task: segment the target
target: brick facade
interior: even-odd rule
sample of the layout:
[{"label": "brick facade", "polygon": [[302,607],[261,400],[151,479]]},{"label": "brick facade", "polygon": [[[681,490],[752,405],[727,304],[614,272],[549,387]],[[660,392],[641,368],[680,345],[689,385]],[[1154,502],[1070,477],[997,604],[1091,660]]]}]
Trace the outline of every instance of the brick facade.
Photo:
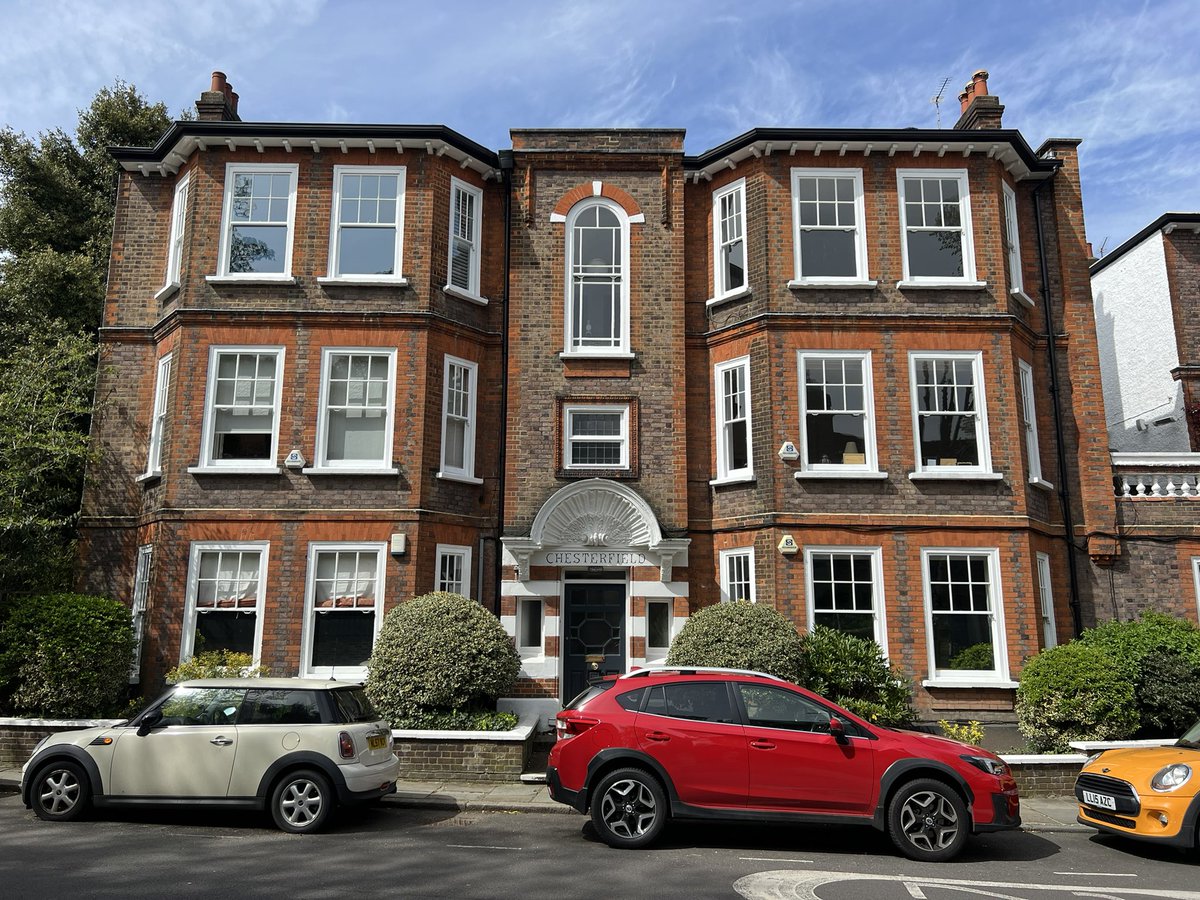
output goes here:
[{"label": "brick facade", "polygon": [[[721,550],[753,548],[755,596],[807,627],[810,613],[804,554],[777,550],[786,535],[800,547],[880,548],[882,605],[889,654],[926,714],[1012,718],[1013,679],[1045,640],[1035,555],[1049,555],[1056,630],[1065,640],[1075,628],[1061,509],[1057,495],[1030,481],[1018,372],[1020,361],[1032,366],[1041,470],[1073,496],[1081,615],[1096,618],[1104,587],[1087,554],[1112,558],[1119,523],[1108,458],[1082,228],[1076,141],[1056,141],[1035,155],[1016,131],[999,130],[1000,108],[985,88],[957,129],[938,131],[758,130],[698,156],[684,155],[684,131],[671,129],[514,130],[511,150],[495,154],[442,127],[278,126],[235,121],[216,96],[209,119],[174,126],[156,151],[117,151],[122,163],[94,433],[100,459],[89,474],[82,527],[80,582],[129,601],[138,546],[154,547],[142,673],[148,687],[184,654],[189,553],[193,542],[269,541],[260,658],[276,675],[300,672],[311,542],[385,542],[405,534],[406,552],[384,554],[382,610],[435,587],[437,544],[471,547],[470,593],[495,612],[519,643],[536,631],[514,698],[551,707],[563,695],[564,660],[584,646],[563,597],[572,580],[621,578],[624,599],[607,664],[640,664],[697,609],[722,597]],[[375,347],[396,352],[392,473],[329,475],[281,465],[294,449],[311,465],[318,441],[322,348]],[[869,353],[877,472],[867,478],[816,478],[776,451],[802,434],[800,352]],[[277,471],[243,475],[199,471],[212,346],[281,347]],[[990,607],[1004,625],[999,675],[972,685],[932,677],[923,548],[994,553]],[[983,477],[916,478],[911,353],[978,356],[990,467]],[[347,284],[328,280],[335,165],[404,167],[403,284]],[[284,283],[217,278],[227,166],[232,163],[296,165],[291,278]],[[797,287],[792,169],[836,171],[860,169],[868,285]],[[932,288],[906,283],[898,176],[907,169],[967,179],[976,283]],[[598,307],[571,306],[581,269],[571,270],[572,215],[599,203],[620,223],[620,348],[578,352],[568,325]],[[446,355],[478,365],[473,481],[440,477]],[[718,364],[749,358],[750,479],[717,480]],[[480,303],[444,289],[450,254],[451,177],[481,190]],[[565,409],[590,405],[627,410],[628,465],[599,468],[571,464]],[[714,300],[714,191],[744,181],[744,289]],[[160,477],[143,478],[155,391],[156,360],[172,352]],[[190,176],[179,289],[162,293],[174,184]],[[1002,184],[1015,191],[1025,302],[1010,292]],[[1066,426],[1055,428],[1049,353],[1054,352]]]}]

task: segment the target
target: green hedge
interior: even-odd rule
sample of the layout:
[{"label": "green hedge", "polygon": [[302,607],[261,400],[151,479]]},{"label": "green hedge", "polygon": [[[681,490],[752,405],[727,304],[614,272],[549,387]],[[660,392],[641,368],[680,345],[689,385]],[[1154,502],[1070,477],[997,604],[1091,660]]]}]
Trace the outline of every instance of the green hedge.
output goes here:
[{"label": "green hedge", "polygon": [[67,718],[115,715],[125,704],[134,645],[130,613],[122,603],[103,597],[61,593],[37,597],[26,597],[16,602],[0,630],[0,703],[7,711],[20,715]]},{"label": "green hedge", "polygon": [[864,718],[879,725],[898,726],[910,725],[915,718],[909,685],[890,668],[879,646],[873,641],[847,634],[827,627],[817,626],[801,640],[802,658],[799,683]]},{"label": "green hedge", "polygon": [[798,681],[801,661],[801,645],[800,638],[792,622],[770,606],[739,601],[713,604],[692,614],[671,645],[666,664],[677,666],[713,666],[763,671],[791,681]]},{"label": "green hedge", "polygon": [[397,728],[426,728],[432,713],[464,712],[477,713],[493,711],[495,700],[510,690],[519,674],[520,660],[512,640],[495,617],[476,602],[457,594],[434,592],[400,604],[385,617],[368,666],[367,693],[375,708]]}]

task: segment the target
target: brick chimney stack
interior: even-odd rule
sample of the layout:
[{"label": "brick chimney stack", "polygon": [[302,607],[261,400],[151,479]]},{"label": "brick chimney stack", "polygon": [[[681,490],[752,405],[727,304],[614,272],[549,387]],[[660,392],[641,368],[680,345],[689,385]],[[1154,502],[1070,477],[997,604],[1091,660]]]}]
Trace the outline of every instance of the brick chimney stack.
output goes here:
[{"label": "brick chimney stack", "polygon": [[998,129],[1002,127],[1003,107],[996,96],[989,94],[987,82],[990,73],[981,69],[973,73],[971,81],[958,96],[960,103],[961,116],[954,128],[958,130]]},{"label": "brick chimney stack", "polygon": [[198,119],[204,121],[240,121],[237,110],[238,94],[234,93],[223,72],[213,71],[210,89],[201,93],[196,105]]}]

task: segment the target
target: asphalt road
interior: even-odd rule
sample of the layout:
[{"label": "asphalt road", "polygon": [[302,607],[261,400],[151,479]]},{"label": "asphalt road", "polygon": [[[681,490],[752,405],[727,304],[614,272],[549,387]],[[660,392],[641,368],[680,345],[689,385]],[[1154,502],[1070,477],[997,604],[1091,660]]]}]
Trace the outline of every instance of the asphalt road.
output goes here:
[{"label": "asphalt road", "polygon": [[957,861],[938,865],[912,863],[896,854],[886,838],[862,827],[803,828],[672,825],[656,848],[638,852],[612,850],[593,838],[583,816],[530,813],[459,813],[386,806],[341,814],[329,832],[310,836],[289,836],[271,828],[264,817],[239,813],[148,812],[108,813],[75,823],[53,824],[37,820],[14,795],[0,795],[0,898],[92,897],[119,898],[356,897],[549,898],[793,898],[797,900],[943,900],[950,897],[1130,899],[1150,896],[1200,899],[1200,856],[1080,833],[1013,832],[976,837]]}]

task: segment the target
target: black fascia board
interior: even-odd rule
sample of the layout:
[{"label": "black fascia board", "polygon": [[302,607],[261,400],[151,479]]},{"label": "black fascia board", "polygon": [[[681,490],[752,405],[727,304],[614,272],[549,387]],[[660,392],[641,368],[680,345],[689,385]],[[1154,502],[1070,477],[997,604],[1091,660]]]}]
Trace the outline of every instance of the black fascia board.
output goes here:
[{"label": "black fascia board", "polygon": [[[802,129],[782,128],[755,128],[697,156],[684,156],[684,169],[699,170],[720,162],[726,157],[758,142],[827,142],[831,144],[855,142],[865,142],[882,144],[899,143],[921,143],[931,145],[950,143],[1008,143],[1031,171],[1050,173],[1062,164],[1057,160],[1039,158],[1017,129],[986,129],[958,130],[903,128],[897,129],[809,128]],[[877,150],[887,150],[880,146]]]},{"label": "black fascia board", "polygon": [[153,147],[110,147],[107,152],[119,162],[157,164],[162,162],[182,138],[189,137],[203,139],[222,139],[287,138],[304,140],[317,139],[430,140],[439,140],[494,168],[499,166],[498,154],[443,125],[377,125],[318,123],[271,123],[228,121],[192,121],[175,121]]},{"label": "black fascia board", "polygon": [[1200,212],[1185,213],[1179,212],[1168,212],[1159,217],[1119,245],[1089,267],[1089,275],[1094,276],[1145,240],[1151,235],[1170,224],[1200,225]]}]

